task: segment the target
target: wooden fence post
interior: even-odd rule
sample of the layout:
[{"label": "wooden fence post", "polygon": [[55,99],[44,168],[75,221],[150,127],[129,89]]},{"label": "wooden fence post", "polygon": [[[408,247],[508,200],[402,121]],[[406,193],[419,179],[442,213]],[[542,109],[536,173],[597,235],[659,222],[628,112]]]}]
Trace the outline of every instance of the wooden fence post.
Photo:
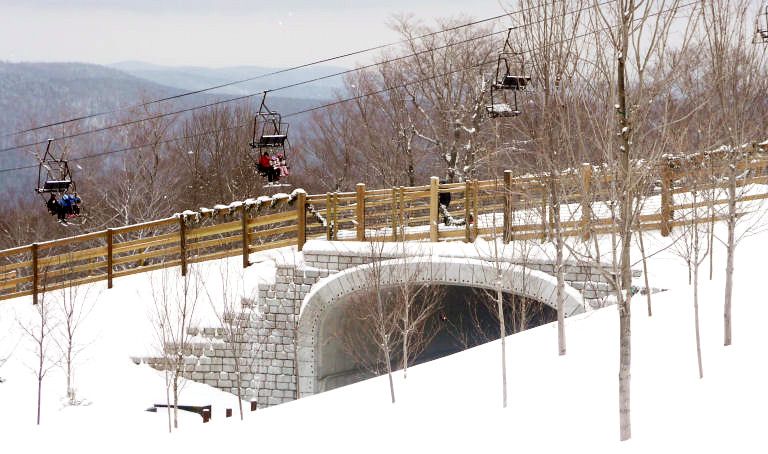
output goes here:
[{"label": "wooden fence post", "polygon": [[398,240],[398,233],[397,235],[398,227],[398,222],[397,215],[398,211],[397,208],[398,194],[397,187],[392,186],[391,191],[391,226],[393,238],[394,242]]},{"label": "wooden fence post", "polygon": [[32,264],[33,280],[32,284],[33,298],[33,305],[37,305],[38,303],[39,272],[38,268],[38,244],[33,242],[31,246]]},{"label": "wooden fence post", "polygon": [[332,240],[337,240],[337,236],[339,228],[338,221],[338,208],[339,196],[338,191],[333,193],[333,220],[331,233],[332,235]]},{"label": "wooden fence post", "polygon": [[296,204],[297,206],[297,247],[298,251],[302,251],[304,245],[306,241],[306,193],[299,191]]},{"label": "wooden fence post", "polygon": [[665,237],[670,235],[672,229],[670,221],[672,220],[673,214],[672,205],[673,201],[672,192],[672,170],[667,163],[663,163],[661,171],[661,222],[660,227],[661,235]]},{"label": "wooden fence post", "polygon": [[109,290],[113,287],[113,229],[109,228],[106,231],[107,258],[107,284]]},{"label": "wooden fence post", "polygon": [[356,237],[357,241],[365,241],[365,183],[358,183],[356,186],[356,220],[357,224],[356,229]]},{"label": "wooden fence post", "polygon": [[243,268],[247,268],[250,264],[249,259],[249,252],[250,238],[248,225],[249,219],[248,213],[246,209],[246,205],[241,205],[241,225],[242,247],[242,252]]},{"label": "wooden fence post", "polygon": [[503,242],[507,243],[511,241],[512,211],[512,170],[504,170],[504,187],[503,185],[504,194],[503,201],[504,199],[503,218]]},{"label": "wooden fence post", "polygon": [[399,201],[398,222],[399,222],[402,234],[402,240],[406,240],[405,227],[406,227],[405,220],[405,190],[403,186],[399,186]]},{"label": "wooden fence post", "polygon": [[430,180],[430,205],[429,214],[430,242],[438,242],[439,240],[438,222],[439,216],[439,211],[438,207],[439,199],[438,191],[439,187],[439,178],[433,175]]},{"label": "wooden fence post", "polygon": [[185,220],[184,216],[180,214],[179,217],[179,228],[180,250],[180,258],[181,272],[182,276],[186,276],[187,272],[186,247],[186,231]]},{"label": "wooden fence post", "polygon": [[580,170],[582,185],[581,219],[580,221],[582,234],[582,239],[586,241],[590,238],[590,230],[592,215],[591,203],[592,185],[592,166],[588,163],[584,163]]},{"label": "wooden fence post", "polygon": [[333,231],[333,214],[332,209],[333,211],[332,201],[333,203],[332,195],[329,191],[326,194],[326,240],[330,242],[333,238],[332,229]]}]

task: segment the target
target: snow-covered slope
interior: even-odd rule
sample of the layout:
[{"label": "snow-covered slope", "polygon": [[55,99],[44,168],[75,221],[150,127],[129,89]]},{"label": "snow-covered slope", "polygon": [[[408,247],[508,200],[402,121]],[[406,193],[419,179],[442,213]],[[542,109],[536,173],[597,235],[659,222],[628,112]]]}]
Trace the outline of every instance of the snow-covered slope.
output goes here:
[{"label": "snow-covered slope", "polygon": [[[65,389],[61,371],[54,368],[44,382],[44,404],[41,427],[34,426],[36,381],[28,367],[35,362],[26,340],[18,343],[17,319],[25,320],[32,312],[29,298],[0,303],[0,355],[16,347],[10,360],[0,370],[0,422],[3,450],[33,452],[159,451],[167,447],[180,452],[392,452],[687,452],[719,450],[723,452],[767,452],[768,445],[762,432],[768,420],[763,410],[768,404],[764,347],[768,334],[762,324],[768,314],[763,297],[765,232],[745,239],[738,250],[734,314],[734,346],[722,347],[722,308],[725,254],[721,245],[716,247],[712,282],[702,267],[701,318],[704,378],[698,379],[691,294],[684,262],[669,249],[661,250],[671,240],[656,237],[645,239],[649,249],[661,251],[650,260],[651,286],[670,289],[653,295],[653,317],[647,317],[645,296],[633,299],[632,407],[633,439],[626,443],[618,442],[618,314],[614,306],[567,319],[567,356],[558,357],[555,325],[545,325],[508,338],[509,407],[501,409],[500,344],[495,342],[409,369],[408,379],[396,372],[396,404],[391,404],[385,376],[283,405],[246,414],[245,421],[224,418],[224,407],[236,407],[235,398],[203,385],[188,382],[182,394],[184,402],[214,404],[213,422],[203,425],[197,415],[184,414],[179,432],[168,435],[166,414],[143,412],[146,407],[164,400],[163,376],[145,366],[136,366],[127,358],[152,346],[151,330],[146,321],[151,302],[148,276],[135,276],[116,281],[114,290],[92,291],[96,302],[86,322],[90,341],[77,374],[78,394],[90,404],[73,407],[61,404]],[[245,279],[249,286],[270,278],[273,269],[268,256],[262,263],[246,270]],[[216,275],[211,267],[204,273],[213,281]]]}]

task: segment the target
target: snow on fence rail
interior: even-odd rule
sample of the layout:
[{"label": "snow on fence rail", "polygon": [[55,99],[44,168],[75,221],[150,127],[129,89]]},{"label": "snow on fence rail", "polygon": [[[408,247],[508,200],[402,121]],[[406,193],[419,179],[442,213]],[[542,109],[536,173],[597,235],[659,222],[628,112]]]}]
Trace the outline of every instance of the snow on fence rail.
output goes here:
[{"label": "snow on fence rail", "polygon": [[[38,293],[86,283],[106,280],[110,289],[115,278],[158,269],[178,266],[183,275],[191,263],[242,255],[244,268],[248,266],[248,254],[262,250],[296,245],[300,250],[308,238],[361,241],[374,236],[383,241],[416,240],[461,240],[469,242],[480,236],[501,237],[506,241],[539,239],[545,241],[554,229],[554,209],[560,209],[561,235],[588,237],[593,234],[608,233],[615,228],[614,209],[617,189],[611,173],[604,167],[585,166],[564,172],[554,181],[544,175],[516,177],[506,170],[503,179],[442,184],[434,176],[426,186],[368,190],[361,182],[355,192],[308,195],[298,188],[291,194],[281,194],[179,213],[169,218],[9,249],[0,251],[0,300],[30,295],[36,303]],[[717,152],[693,158],[668,158],[650,171],[646,168],[641,182],[646,202],[637,221],[637,229],[661,231],[666,236],[676,226],[687,221],[674,214],[694,207],[681,196],[684,192],[727,187],[724,176],[733,167],[740,175],[738,186],[768,184],[768,160],[762,145],[733,162]],[[719,190],[714,198],[697,204],[717,205],[727,203],[727,194]],[[768,193],[752,191],[744,200],[768,199]],[[446,208],[439,205],[440,193],[450,194],[451,202]],[[558,188],[558,208],[551,203],[552,187]]]}]

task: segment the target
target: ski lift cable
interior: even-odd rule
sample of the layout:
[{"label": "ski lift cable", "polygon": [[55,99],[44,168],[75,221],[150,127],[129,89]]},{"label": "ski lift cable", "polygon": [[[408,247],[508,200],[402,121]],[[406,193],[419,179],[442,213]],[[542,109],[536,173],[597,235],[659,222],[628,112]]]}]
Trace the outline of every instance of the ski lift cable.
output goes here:
[{"label": "ski lift cable", "polygon": [[[61,136],[53,140],[61,140],[79,137],[109,130],[141,123],[174,115],[244,100],[263,95],[270,92],[275,92],[332,78],[391,63],[413,57],[421,54],[494,36],[501,33],[506,33],[508,29],[505,29],[460,41],[398,57],[352,69],[293,83],[279,87],[239,96],[202,105],[177,110],[106,126]],[[37,146],[47,143],[48,139],[2,148],[0,152],[5,152]]]},{"label": "ski lift cable", "polygon": [[[244,100],[263,95],[266,93],[284,90],[324,80],[399,61],[437,50],[459,45],[509,32],[509,28],[455,42],[449,43],[441,46],[433,47],[413,53],[339,72],[278,87],[214,102],[128,121],[57,137],[53,140],[61,140],[73,138],[136,124],[169,116]],[[48,139],[44,140],[11,146],[0,149],[0,153],[32,147],[45,144]],[[575,14],[594,7],[594,5],[589,5],[573,11],[566,12],[562,16]],[[600,6],[615,2],[618,0],[607,0],[597,5]],[[544,21],[544,19],[524,25],[527,26]],[[519,26],[511,28],[522,28]]]},{"label": "ski lift cable", "polygon": [[[387,87],[374,91],[335,101],[322,105],[283,115],[283,118],[287,118],[308,113],[342,104],[347,102],[354,101],[371,96],[373,96],[397,89],[403,88],[409,85],[416,84],[429,80],[480,67],[492,63],[496,63],[496,58],[489,60],[466,67],[457,69],[452,71],[408,82],[395,86]],[[614,25],[576,35],[568,39],[579,39],[617,27],[619,25]],[[699,0],[693,0],[688,3],[672,8],[647,15],[651,17],[697,4]],[[548,46],[541,46],[537,48],[532,48],[519,52],[521,55],[535,52],[546,48]],[[549,45],[561,44],[566,41],[555,41]],[[508,32],[507,29],[502,32]]]},{"label": "ski lift cable", "polygon": [[[443,73],[428,76],[424,78],[389,87],[347,98],[312,108],[287,114],[282,117],[286,118],[330,107],[337,105],[390,91],[410,85],[415,84],[464,71],[471,70],[488,64],[495,63],[495,58]],[[166,139],[150,143],[107,151],[70,159],[70,161],[77,161],[105,156],[117,153],[131,151],[151,146],[204,136],[219,132],[250,126],[251,121],[226,128],[219,128],[187,136]],[[693,0],[688,3],[647,15],[646,17],[653,17],[671,11],[697,4],[699,0]],[[618,26],[614,25],[575,35],[572,39],[577,39],[609,30]],[[5,173],[19,171],[38,167],[37,164],[4,169],[0,169],[0,173]],[[529,53],[542,49],[540,48],[533,48],[522,52]],[[555,41],[551,45],[559,44],[565,41]]]},{"label": "ski lift cable", "polygon": [[383,49],[431,37],[436,35],[501,19],[517,14],[521,14],[536,8],[532,6],[526,9],[498,15],[477,20],[467,23],[424,34],[413,38],[392,42],[317,60],[287,68],[282,69],[259,75],[186,92],[141,103],[101,112],[97,112],[37,126],[30,128],[0,135],[1,138],[23,134],[52,127],[107,115],[181,98],[265,78],[305,68]]},{"label": "ski lift cable", "polygon": [[[155,141],[148,143],[120,148],[69,159],[68,162],[73,162],[102,157],[109,155],[125,152],[139,150],[148,147],[162,145],[182,140],[192,139],[206,136],[222,132],[243,128],[250,125],[250,121],[225,128],[217,128],[190,135],[188,135]],[[12,168],[0,169],[0,173],[5,173],[31,169],[39,166],[35,165],[28,165]]]}]

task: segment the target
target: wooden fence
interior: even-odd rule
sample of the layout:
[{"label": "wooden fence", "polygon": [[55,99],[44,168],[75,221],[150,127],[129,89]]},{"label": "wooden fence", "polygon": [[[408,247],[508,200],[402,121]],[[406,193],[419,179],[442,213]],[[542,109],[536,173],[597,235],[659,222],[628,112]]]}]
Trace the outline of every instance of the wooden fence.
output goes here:
[{"label": "wooden fence", "polygon": [[[260,198],[200,212],[187,212],[165,219],[28,245],[0,251],[0,300],[31,295],[36,304],[39,293],[104,280],[110,289],[115,278],[170,267],[179,267],[181,274],[187,274],[188,264],[241,255],[244,268],[248,266],[249,254],[262,250],[290,246],[302,247],[308,238],[362,241],[374,237],[383,241],[418,240],[438,241],[459,240],[470,242],[479,236],[503,237],[505,241],[539,239],[545,241],[552,233],[555,210],[559,209],[561,234],[586,237],[614,230],[616,187],[613,173],[585,164],[580,169],[563,172],[556,180],[543,176],[514,177],[508,170],[502,179],[442,184],[433,176],[429,185],[370,190],[358,183],[355,192],[307,195],[301,190],[274,198]],[[727,195],[720,188],[726,187],[730,162],[711,154],[705,160],[697,161],[690,158],[669,159],[637,179],[645,195],[643,208],[637,220],[637,229],[658,230],[665,236],[686,220],[677,214],[695,207],[680,195],[695,190],[710,190],[711,196],[696,205],[721,206],[727,203]],[[768,183],[768,159],[760,148],[745,154],[734,166],[739,175],[738,187]],[[742,201],[768,199],[768,190],[754,191],[741,197]],[[446,209],[437,204],[441,193],[450,194],[451,202]],[[558,194],[559,203],[554,207],[552,193]]]}]

